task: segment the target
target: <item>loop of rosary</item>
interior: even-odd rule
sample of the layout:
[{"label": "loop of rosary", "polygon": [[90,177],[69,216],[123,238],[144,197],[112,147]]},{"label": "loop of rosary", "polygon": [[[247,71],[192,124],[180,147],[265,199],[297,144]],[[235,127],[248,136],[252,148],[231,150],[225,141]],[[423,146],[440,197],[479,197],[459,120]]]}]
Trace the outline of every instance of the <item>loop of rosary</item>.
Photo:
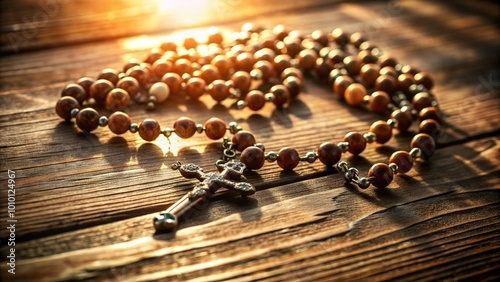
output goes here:
[{"label": "loop of rosary", "polygon": [[[331,32],[315,31],[307,36],[298,31],[290,31],[280,25],[270,31],[246,23],[233,41],[227,43],[222,34],[215,29],[210,30],[207,42],[203,44],[187,37],[181,47],[169,41],[152,50],[143,61],[132,59],[119,71],[111,68],[105,69],[95,79],[84,77],[64,87],[61,97],[56,105],[56,111],[59,116],[68,121],[75,117],[77,127],[85,131],[92,131],[99,127],[108,127],[113,134],[137,133],[146,141],[153,141],[162,133],[166,138],[174,134],[182,138],[189,138],[198,133],[204,133],[209,139],[216,140],[223,139],[223,163],[237,159],[251,170],[261,169],[266,161],[275,162],[284,170],[294,170],[300,162],[312,163],[318,160],[326,166],[335,166],[348,183],[353,183],[364,189],[372,185],[378,188],[388,187],[395,175],[409,172],[416,158],[429,159],[436,149],[435,139],[440,135],[440,123],[442,119],[437,103],[431,91],[434,85],[430,75],[411,66],[399,64],[396,59],[384,54],[373,42],[369,41],[360,33],[349,34],[338,28]],[[184,96],[193,101],[208,93],[217,103],[232,98],[240,99],[234,104],[240,109],[247,107],[255,112],[262,109],[267,102],[271,102],[277,107],[284,107],[301,92],[304,75],[330,84],[335,95],[351,107],[364,107],[378,114],[389,114],[388,120],[375,121],[366,132],[348,132],[340,142],[323,142],[316,149],[301,155],[293,147],[284,147],[277,152],[265,150],[264,145],[257,143],[253,134],[243,129],[234,122],[227,124],[222,119],[212,118],[202,124],[185,117],[178,118],[171,127],[162,127],[157,120],[147,119],[135,124],[124,111],[132,103],[145,103],[150,110],[163,103],[168,103],[172,97]],[[360,177],[359,171],[342,160],[342,154],[349,153],[355,155],[361,154],[369,143],[385,144],[392,138],[394,129],[406,133],[414,120],[420,120],[419,133],[413,137],[408,151],[394,151],[387,164],[377,163],[372,166],[365,177]],[[257,89],[251,89],[252,81],[274,84],[266,94]],[[102,116],[94,109],[83,105],[91,105],[92,101],[98,105],[104,105],[111,113],[108,117]],[[232,139],[226,136],[227,131],[233,134]]]}]

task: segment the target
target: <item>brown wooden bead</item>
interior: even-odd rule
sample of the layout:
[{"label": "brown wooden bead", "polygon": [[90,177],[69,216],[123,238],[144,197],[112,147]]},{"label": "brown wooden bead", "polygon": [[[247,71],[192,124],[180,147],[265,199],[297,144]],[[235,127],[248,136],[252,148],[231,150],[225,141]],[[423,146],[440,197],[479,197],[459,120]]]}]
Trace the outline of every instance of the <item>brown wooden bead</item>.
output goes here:
[{"label": "brown wooden bead", "polygon": [[198,45],[197,41],[192,37],[187,37],[185,38],[184,39],[183,46],[187,49],[193,49],[197,47]]},{"label": "brown wooden bead", "polygon": [[277,162],[280,167],[284,170],[293,170],[299,164],[300,160],[299,154],[298,153],[296,149],[287,147],[285,147],[280,150],[278,154],[279,156]]},{"label": "brown wooden bead", "polygon": [[414,67],[409,65],[406,65],[401,68],[401,73],[405,74],[409,73],[408,74],[414,75],[413,76],[420,72],[417,68]]},{"label": "brown wooden bead", "polygon": [[81,85],[73,83],[70,83],[64,87],[61,93],[61,97],[68,96],[70,96],[76,99],[79,103],[83,103],[87,98],[87,93],[85,89]]},{"label": "brown wooden bead", "polygon": [[266,60],[263,60],[256,62],[253,67],[255,69],[257,69],[261,71],[262,73],[262,81],[269,81],[274,75],[274,71],[273,64],[270,62]]},{"label": "brown wooden bead", "polygon": [[405,74],[400,74],[397,78],[398,89],[404,92],[405,93],[409,93],[409,89],[411,85],[415,84],[416,82],[412,74],[407,73]]},{"label": "brown wooden bead", "polygon": [[281,107],[288,103],[290,100],[290,94],[287,87],[286,86],[277,84],[279,85],[274,85],[270,90],[269,92],[273,94],[274,94],[274,98],[273,102],[277,107]]},{"label": "brown wooden bead", "polygon": [[292,99],[295,98],[301,93],[302,89],[302,79],[301,81],[298,77],[292,76],[290,76],[283,80],[283,84],[288,90]]},{"label": "brown wooden bead", "polygon": [[318,157],[321,162],[327,166],[332,166],[334,165],[340,160],[342,153],[341,149],[336,144],[328,142],[325,142],[320,145],[317,150]]},{"label": "brown wooden bead", "polygon": [[170,90],[170,95],[175,96],[180,94],[181,93],[182,85],[182,78],[176,73],[167,73],[162,77],[161,81],[168,85],[168,86]]},{"label": "brown wooden bead", "polygon": [[330,73],[334,68],[334,65],[328,60],[326,60],[320,57],[316,61],[315,72],[319,79],[324,80],[328,78]]},{"label": "brown wooden bead", "polygon": [[104,79],[100,79],[95,81],[92,85],[90,89],[90,97],[94,98],[96,102],[101,104],[105,102],[106,100],[107,95],[114,87],[114,85],[109,81]]},{"label": "brown wooden bead", "polygon": [[131,120],[129,116],[125,113],[118,111],[110,115],[108,119],[108,126],[111,132],[112,132],[116,134],[122,134],[128,131],[130,127],[131,123]]},{"label": "brown wooden bead", "polygon": [[123,77],[125,78],[120,79],[116,85],[117,88],[120,88],[124,90],[132,97],[134,97],[139,91],[140,87],[139,83],[135,78],[131,77]]},{"label": "brown wooden bead", "polygon": [[287,28],[283,25],[279,24],[281,25],[277,25],[273,28],[273,32],[276,36],[276,40],[277,39],[281,41],[287,36],[288,36],[289,32]]},{"label": "brown wooden bead", "polygon": [[378,143],[383,144],[387,142],[391,139],[392,135],[392,128],[387,122],[383,121],[375,121],[370,127],[369,131],[375,134],[376,136],[376,140],[374,140]]},{"label": "brown wooden bead", "polygon": [[334,49],[330,51],[329,50],[327,57],[329,61],[335,65],[343,63],[343,61],[346,55],[345,52],[339,49]]},{"label": "brown wooden bead", "polygon": [[429,135],[425,133],[420,133],[416,135],[415,135],[412,140],[410,146],[412,148],[418,148],[421,150],[421,154],[422,158],[427,159],[433,155],[436,149],[436,145],[434,139]]},{"label": "brown wooden bead", "polygon": [[76,116],[76,123],[79,128],[84,131],[90,132],[94,130],[98,127],[100,115],[99,114],[95,109],[90,108],[87,108],[80,110],[78,114]]},{"label": "brown wooden bead", "polygon": [[371,63],[367,64],[365,64],[361,69],[360,73],[361,77],[366,85],[370,87],[374,85],[376,80],[379,76],[379,70],[380,72],[378,65]]},{"label": "brown wooden bead", "polygon": [[439,110],[435,107],[426,107],[419,112],[419,117],[420,121],[426,120],[428,119],[432,119],[439,123],[441,123],[441,115]]},{"label": "brown wooden bead", "polygon": [[375,84],[375,89],[379,91],[383,91],[389,94],[390,95],[394,94],[397,89],[397,82],[395,78],[389,75],[381,75],[376,79]]},{"label": "brown wooden bead", "polygon": [[191,119],[187,117],[181,117],[175,121],[173,127],[176,134],[177,135],[181,138],[189,138],[193,136],[195,134],[196,130],[196,123]]},{"label": "brown wooden bead", "polygon": [[388,110],[388,106],[390,104],[391,100],[389,96],[386,92],[380,91],[375,91],[370,95],[369,104],[372,111],[378,113],[382,113]]},{"label": "brown wooden bead", "polygon": [[104,68],[98,76],[97,79],[105,79],[109,81],[115,86],[119,79],[119,73],[117,70],[110,68],[106,68],[105,70]]},{"label": "brown wooden bead", "polygon": [[221,78],[220,72],[219,71],[215,66],[209,64],[201,67],[199,77],[204,80],[206,84],[209,84],[216,80]]},{"label": "brown wooden bead", "polygon": [[140,66],[141,61],[139,61],[139,60],[135,58],[131,58],[124,66],[123,68],[123,72],[125,73],[131,68],[136,66]]},{"label": "brown wooden bead", "polygon": [[76,109],[80,109],[80,104],[74,97],[70,96],[65,96],[63,97],[62,97],[57,101],[55,109],[57,114],[62,118],[67,121],[71,120],[72,116],[71,115],[71,111],[76,108]]},{"label": "brown wooden bead", "polygon": [[400,174],[404,174],[409,171],[410,171],[413,166],[413,158],[408,152],[404,151],[397,151],[392,154],[389,160],[389,164],[392,163],[396,164],[398,168],[398,173]]},{"label": "brown wooden bead", "polygon": [[250,146],[243,150],[243,151],[240,156],[240,161],[246,165],[247,169],[255,170],[258,169],[262,168],[265,162],[265,155],[263,151],[259,148],[254,146]]},{"label": "brown wooden bead", "polygon": [[145,62],[152,65],[158,60],[162,57],[165,51],[160,48],[152,48],[144,61]]},{"label": "brown wooden bead", "polygon": [[366,141],[362,134],[355,132],[348,132],[343,139],[343,142],[347,142],[349,145],[348,151],[353,154],[357,155],[361,153],[365,150],[366,146]]},{"label": "brown wooden bead", "polygon": [[247,148],[256,144],[255,137],[250,132],[243,130],[242,130],[238,132],[233,136],[232,141],[235,145],[235,149],[240,152]]},{"label": "brown wooden bead", "polygon": [[146,68],[144,68],[140,66],[135,66],[127,70],[126,75],[134,78],[138,81],[141,86],[146,86],[148,83],[151,77],[150,71]]},{"label": "brown wooden bead", "polygon": [[362,105],[364,101],[364,97],[366,96],[367,92],[365,87],[361,84],[357,83],[352,83],[354,84],[349,85],[345,91],[344,96],[345,99],[348,104],[352,106],[360,106]]},{"label": "brown wooden bead", "polygon": [[202,96],[205,93],[206,89],[206,84],[204,80],[200,78],[196,77],[192,77],[187,81],[185,91],[186,95],[190,97],[191,99],[195,100]]},{"label": "brown wooden bead", "polygon": [[274,64],[273,64],[275,72],[279,75],[287,68],[291,67],[291,58],[289,55],[285,54],[280,54],[274,58]]},{"label": "brown wooden bead", "polygon": [[359,48],[361,50],[367,50],[371,51],[378,48],[378,47],[374,42],[370,41],[366,41],[362,43],[361,44]]},{"label": "brown wooden bead", "polygon": [[389,75],[395,78],[399,77],[398,76],[398,74],[395,68],[391,66],[386,66],[382,68],[381,68],[379,72],[380,75]]},{"label": "brown wooden bead", "polygon": [[297,68],[293,67],[288,67],[290,68],[286,68],[281,74],[281,80],[285,80],[286,78],[291,76],[299,78],[302,82],[303,78],[303,75],[301,70]]},{"label": "brown wooden bead", "polygon": [[378,61],[381,68],[383,68],[387,66],[389,66],[394,68],[398,63],[396,59],[388,55],[382,55],[379,59]]},{"label": "brown wooden bead", "polygon": [[416,82],[416,83],[424,85],[425,88],[429,90],[430,90],[433,88],[434,84],[433,80],[428,73],[424,72],[420,72],[416,74],[415,74],[414,78]]},{"label": "brown wooden bead", "polygon": [[346,75],[343,75],[336,78],[333,85],[333,91],[339,98],[344,99],[345,97],[345,91],[350,85],[354,83],[354,81],[351,77]]},{"label": "brown wooden bead", "polygon": [[368,64],[376,64],[378,60],[378,58],[369,50],[361,50],[357,55],[357,60],[361,65]]},{"label": "brown wooden bead", "polygon": [[123,109],[128,106],[128,105],[130,101],[130,97],[128,93],[124,90],[120,88],[116,88],[111,90],[108,94],[106,98],[106,106],[110,111],[115,112],[115,111]]},{"label": "brown wooden bead", "polygon": [[232,75],[231,79],[235,88],[240,90],[243,94],[247,93],[251,85],[252,79],[250,75],[246,72],[242,71],[237,71]]},{"label": "brown wooden bead", "polygon": [[263,92],[259,90],[252,90],[247,94],[245,98],[245,102],[248,107],[249,108],[254,111],[257,111],[263,108],[266,102],[266,100],[265,96]]},{"label": "brown wooden bead", "polygon": [[315,66],[317,58],[317,54],[312,50],[308,49],[305,49],[300,52],[298,56],[299,64],[300,67],[305,70],[311,70],[315,68]]},{"label": "brown wooden bead", "polygon": [[382,163],[379,163],[375,164],[369,169],[368,173],[368,177],[372,179],[371,183],[376,187],[379,188],[384,188],[388,186],[393,180],[394,175],[392,169],[386,164]]},{"label": "brown wooden bead", "polygon": [[358,75],[360,71],[361,67],[360,63],[357,60],[356,56],[354,55],[349,55],[351,56],[346,56],[343,61],[345,69],[348,71],[349,75],[354,76]]},{"label": "brown wooden bead", "polygon": [[205,130],[205,133],[208,138],[213,140],[217,140],[223,137],[226,133],[227,127],[226,123],[222,120],[218,118],[210,118],[209,120],[205,122],[204,126]]},{"label": "brown wooden bead", "polygon": [[433,106],[432,105],[433,98],[426,92],[420,92],[413,97],[412,104],[415,109],[415,110],[420,111],[425,108]]},{"label": "brown wooden bead", "polygon": [[161,129],[159,123],[155,120],[147,118],[142,122],[140,124],[138,130],[139,134],[143,140],[148,141],[152,141],[156,139],[159,135],[161,133]]},{"label": "brown wooden bead", "polygon": [[311,37],[313,40],[317,42],[323,46],[327,46],[329,45],[329,41],[328,34],[325,32],[321,30],[316,30],[312,32]]},{"label": "brown wooden bead", "polygon": [[275,55],[273,50],[268,48],[262,48],[254,53],[254,58],[258,63],[258,61],[262,61],[264,60],[272,63],[274,59]]},{"label": "brown wooden bead", "polygon": [[163,42],[160,47],[163,50],[167,52],[170,51],[176,51],[177,49],[177,45],[173,42],[167,41],[169,42]]},{"label": "brown wooden bead", "polygon": [[391,118],[396,120],[398,124],[397,129],[402,133],[407,132],[408,129],[411,125],[413,121],[413,117],[409,111],[406,111],[396,110],[391,113]]},{"label": "brown wooden bead", "polygon": [[214,57],[211,62],[211,65],[214,65],[218,69],[222,76],[223,77],[227,75],[230,71],[233,66],[231,60],[224,55],[218,55]]},{"label": "brown wooden bead", "polygon": [[153,71],[153,75],[158,78],[162,78],[165,74],[173,71],[173,63],[164,58],[163,58],[156,60],[152,65]]},{"label": "brown wooden bead", "polygon": [[191,74],[193,70],[191,61],[185,58],[179,58],[179,59],[175,61],[173,68],[174,72],[181,76],[184,74]]},{"label": "brown wooden bead", "polygon": [[438,139],[438,138],[441,134],[441,128],[440,124],[436,121],[432,119],[426,119],[421,122],[419,126],[419,132],[421,133],[425,133],[431,136],[436,140]]},{"label": "brown wooden bead", "polygon": [[351,44],[352,44],[357,48],[359,48],[361,44],[367,40],[364,34],[360,32],[355,32],[350,36],[350,40]]},{"label": "brown wooden bead", "polygon": [[340,46],[347,45],[345,44],[349,43],[349,37],[350,37],[345,31],[340,28],[337,28],[332,31],[332,35],[335,42]]},{"label": "brown wooden bead", "polygon": [[285,46],[284,51],[286,51],[286,55],[287,54],[293,58],[295,58],[300,52],[303,48],[301,44],[301,39],[295,37],[287,36],[284,40],[283,42]]},{"label": "brown wooden bead", "polygon": [[209,93],[214,100],[219,102],[224,100],[228,98],[230,95],[229,87],[226,85],[225,81],[221,80],[214,80],[209,86]]},{"label": "brown wooden bead", "polygon": [[90,88],[93,83],[94,83],[94,79],[93,79],[89,77],[83,77],[79,79],[78,78],[77,84],[78,84],[84,88],[86,93],[87,93],[86,99],[90,98]]},{"label": "brown wooden bead", "polygon": [[237,70],[241,70],[243,71],[250,72],[253,68],[253,66],[255,62],[255,60],[252,53],[248,52],[242,52],[236,56],[235,65]]}]

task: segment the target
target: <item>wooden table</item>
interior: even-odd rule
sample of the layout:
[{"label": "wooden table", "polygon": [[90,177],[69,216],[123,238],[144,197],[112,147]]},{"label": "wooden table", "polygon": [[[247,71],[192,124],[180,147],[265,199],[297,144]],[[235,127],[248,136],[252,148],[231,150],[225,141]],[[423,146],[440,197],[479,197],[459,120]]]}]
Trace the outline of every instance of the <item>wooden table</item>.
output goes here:
[{"label": "wooden table", "polygon": [[[173,4],[176,11],[165,1],[36,1],[1,2],[2,51],[0,81],[1,228],[2,250],[0,273],[3,281],[59,281],[63,280],[118,281],[218,281],[222,280],[245,281],[378,281],[382,280],[453,281],[458,280],[491,281],[499,277],[500,262],[499,171],[500,95],[498,4],[493,1],[367,1],[359,2],[317,1],[288,4],[282,0],[274,3],[214,0],[213,5],[200,1],[191,8]],[[203,30],[214,23],[226,30],[235,30],[247,20],[271,27],[279,23],[308,32],[318,29],[329,31],[338,26],[350,31],[363,31],[385,52],[392,54],[402,63],[413,65],[432,74],[436,82],[435,93],[444,114],[443,134],[438,139],[438,150],[430,162],[419,162],[405,177],[397,177],[388,189],[361,190],[346,184],[336,171],[317,162],[313,164],[302,163],[292,172],[282,172],[276,164],[267,164],[262,170],[246,174],[258,193],[246,199],[226,191],[215,197],[208,208],[184,221],[176,233],[154,234],[152,218],[191,189],[194,182],[186,180],[168,167],[176,161],[197,163],[207,171],[215,171],[214,162],[221,156],[220,143],[209,141],[200,134],[186,141],[173,136],[169,142],[163,135],[153,142],[144,142],[137,134],[127,133],[119,137],[102,128],[90,134],[81,133],[73,123],[64,123],[53,111],[63,86],[83,76],[95,77],[105,67],[121,68],[130,56],[141,58],[166,36],[196,25]],[[335,99],[329,87],[306,78],[304,93],[286,109],[277,110],[270,104],[256,114],[247,109],[239,111],[226,100],[222,107],[206,96],[196,103],[164,104],[152,113],[136,106],[128,111],[136,123],[149,116],[169,127],[178,116],[188,116],[201,123],[213,116],[237,122],[244,128],[251,130],[269,151],[292,145],[304,155],[325,141],[338,142],[349,131],[366,131],[373,121],[385,118],[361,109],[352,108]],[[393,150],[408,150],[410,136],[397,136],[384,146],[373,144],[358,158],[346,153],[343,158],[365,174],[373,163],[386,162]],[[8,231],[8,171],[15,171],[15,232]],[[8,273],[10,248],[4,243],[13,233],[15,238],[15,275]],[[203,13],[197,12],[196,7],[205,8]]]}]

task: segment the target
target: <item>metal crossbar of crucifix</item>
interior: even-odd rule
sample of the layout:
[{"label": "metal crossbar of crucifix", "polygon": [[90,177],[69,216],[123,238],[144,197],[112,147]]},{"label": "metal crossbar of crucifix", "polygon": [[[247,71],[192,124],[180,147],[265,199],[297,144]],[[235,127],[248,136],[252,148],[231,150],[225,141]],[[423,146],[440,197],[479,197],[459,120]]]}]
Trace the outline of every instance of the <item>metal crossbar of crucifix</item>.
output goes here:
[{"label": "metal crossbar of crucifix", "polygon": [[245,164],[237,161],[230,161],[219,166],[220,174],[214,173],[204,173],[202,168],[192,163],[182,165],[179,163],[172,164],[172,168],[180,171],[181,175],[187,178],[196,178],[201,182],[196,184],[193,190],[189,192],[166,210],[162,212],[154,218],[153,222],[155,229],[159,232],[171,231],[177,227],[179,219],[186,215],[191,211],[207,202],[212,195],[220,188],[225,188],[241,192],[244,195],[251,195],[255,193],[255,188],[252,184],[248,183],[243,175],[246,168]]}]

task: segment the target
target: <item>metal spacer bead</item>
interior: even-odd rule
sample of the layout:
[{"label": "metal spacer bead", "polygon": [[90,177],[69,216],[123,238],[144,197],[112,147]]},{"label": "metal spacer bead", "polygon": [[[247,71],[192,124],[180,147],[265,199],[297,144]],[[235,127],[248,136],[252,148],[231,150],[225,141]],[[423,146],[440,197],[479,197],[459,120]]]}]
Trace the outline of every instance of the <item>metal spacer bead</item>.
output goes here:
[{"label": "metal spacer bead", "polygon": [[154,102],[149,101],[146,106],[146,110],[150,111],[154,110],[156,105],[155,104]]},{"label": "metal spacer bead", "polygon": [[237,102],[237,107],[239,110],[243,109],[247,106],[244,100],[240,100],[238,101]]},{"label": "metal spacer bead", "polygon": [[273,102],[275,99],[275,95],[272,93],[266,93],[265,96],[265,100],[268,102]]},{"label": "metal spacer bead", "polygon": [[162,130],[162,134],[166,137],[167,137],[167,138],[171,136],[174,131],[174,129],[169,128],[165,128]]},{"label": "metal spacer bead", "polygon": [[78,114],[80,110],[77,108],[73,108],[75,109],[72,109],[70,113],[71,113],[71,117],[74,118],[75,118],[77,114]]},{"label": "metal spacer bead", "polygon": [[230,92],[230,94],[231,98],[236,99],[240,98],[241,96],[241,91],[238,89],[232,88]]},{"label": "metal spacer bead", "polygon": [[404,106],[400,108],[402,112],[411,111],[411,108],[408,106]]},{"label": "metal spacer bead", "polygon": [[237,123],[233,121],[229,123],[228,128],[231,134],[236,134],[238,131],[238,127],[239,127]]},{"label": "metal spacer bead", "polygon": [[359,172],[356,168],[352,167],[348,169],[348,172],[352,173],[355,177],[356,178],[358,176]]},{"label": "metal spacer bead", "polygon": [[196,124],[196,131],[199,133],[203,133],[204,129],[204,128],[202,124]]},{"label": "metal spacer bead", "polygon": [[307,161],[309,163],[313,163],[317,160],[318,156],[315,152],[307,152],[305,156],[300,158],[300,161]]},{"label": "metal spacer bead", "polygon": [[431,102],[431,106],[436,107],[438,107],[438,102],[436,100],[432,100]]},{"label": "metal spacer bead", "polygon": [[398,165],[394,163],[390,163],[389,166],[393,172],[393,174],[398,174],[399,170],[398,166],[396,166]]},{"label": "metal spacer bead", "polygon": [[250,76],[255,80],[261,80],[263,75],[262,71],[259,69],[254,69],[250,72]]},{"label": "metal spacer bead", "polygon": [[393,128],[397,128],[398,126],[398,121],[394,119],[389,119],[387,120],[387,124],[388,124]]},{"label": "metal spacer bead", "polygon": [[349,148],[349,143],[347,142],[340,142],[337,144],[339,148],[340,148],[343,153],[347,152]]},{"label": "metal spacer bead", "polygon": [[261,143],[256,143],[254,146],[259,148],[260,149],[264,152],[265,150],[265,146]]},{"label": "metal spacer bead", "polygon": [[136,133],[138,130],[138,124],[136,123],[132,123],[130,126],[129,131],[132,133]]},{"label": "metal spacer bead", "polygon": [[421,152],[420,148],[414,148],[409,152],[413,159],[416,159],[421,157]]},{"label": "metal spacer bead", "polygon": [[104,127],[108,125],[108,118],[105,116],[101,116],[99,119],[99,125],[100,127]]},{"label": "metal spacer bead", "polygon": [[371,143],[375,142],[376,138],[376,134],[371,132],[368,132],[364,134],[363,137],[366,141],[367,143]]},{"label": "metal spacer bead", "polygon": [[347,162],[343,161],[342,161],[338,163],[337,163],[336,167],[339,172],[343,173],[348,171],[348,166]]},{"label": "metal spacer bead", "polygon": [[365,189],[369,187],[371,183],[369,179],[370,178],[363,177],[361,178],[357,181],[357,183],[358,187],[362,189]]},{"label": "metal spacer bead", "polygon": [[265,159],[269,162],[274,162],[278,160],[279,156],[276,152],[271,151],[269,152],[265,155]]}]

